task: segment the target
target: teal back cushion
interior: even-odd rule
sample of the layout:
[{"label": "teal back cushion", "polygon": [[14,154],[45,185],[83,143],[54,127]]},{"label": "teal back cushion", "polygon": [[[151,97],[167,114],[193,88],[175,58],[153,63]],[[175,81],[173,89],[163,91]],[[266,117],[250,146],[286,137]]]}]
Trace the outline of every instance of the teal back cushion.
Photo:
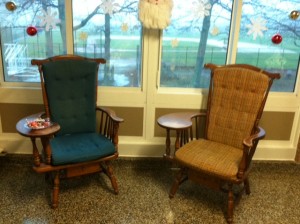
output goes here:
[{"label": "teal back cushion", "polygon": [[60,132],[56,135],[61,135],[78,133],[93,132],[96,130],[96,98],[97,76],[98,67],[97,62],[72,60],[63,60],[61,61],[51,61],[43,65],[43,72],[51,116],[51,120],[60,124],[61,128]]}]

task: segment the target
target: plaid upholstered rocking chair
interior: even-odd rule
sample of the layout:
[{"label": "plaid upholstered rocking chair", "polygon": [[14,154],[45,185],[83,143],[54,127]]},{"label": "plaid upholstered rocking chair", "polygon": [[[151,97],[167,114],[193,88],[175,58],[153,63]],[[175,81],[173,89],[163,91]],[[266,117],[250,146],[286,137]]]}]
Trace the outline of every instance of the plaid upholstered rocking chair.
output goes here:
[{"label": "plaid upholstered rocking chair", "polygon": [[[124,120],[116,116],[115,112],[110,109],[96,106],[97,100],[98,74],[99,65],[105,63],[105,59],[91,59],[73,55],[61,55],[42,60],[32,60],[32,65],[37,65],[40,73],[43,98],[45,110],[42,116],[49,118],[51,122],[59,125],[60,129],[56,128],[51,134],[51,126],[48,130],[46,135],[39,134],[43,145],[43,149],[40,155],[34,145],[34,164],[33,169],[38,173],[45,173],[53,182],[52,207],[55,208],[58,206],[59,185],[62,178],[67,178],[99,172],[103,172],[109,177],[115,193],[118,194],[118,185],[112,169],[111,161],[118,158],[118,135],[119,123]],[[29,132],[33,137],[37,131],[33,130]]]},{"label": "plaid upholstered rocking chair", "polygon": [[237,198],[240,198],[242,192],[245,190],[247,194],[250,194],[248,175],[250,171],[251,161],[256,149],[256,147],[260,139],[264,138],[265,132],[262,128],[258,126],[270,88],[274,79],[279,79],[281,75],[267,72],[253,66],[247,65],[236,65],[218,66],[211,64],[206,64],[205,67],[211,69],[211,79],[208,97],[207,112],[199,115],[197,117],[206,116],[205,137],[201,139],[198,135],[195,140],[190,141],[177,150],[175,154],[175,160],[180,167],[180,170],[174,182],[169,195],[171,199],[174,196],[180,184],[188,179],[207,186],[211,188],[224,191],[228,193],[227,222],[232,224],[233,220],[234,198],[233,185],[238,185],[240,190]]}]

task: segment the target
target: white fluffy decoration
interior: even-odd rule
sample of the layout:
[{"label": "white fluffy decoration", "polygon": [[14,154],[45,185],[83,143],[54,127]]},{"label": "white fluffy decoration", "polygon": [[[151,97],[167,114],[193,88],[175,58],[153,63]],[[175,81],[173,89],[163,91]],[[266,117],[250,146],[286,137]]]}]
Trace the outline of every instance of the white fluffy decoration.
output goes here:
[{"label": "white fluffy decoration", "polygon": [[142,23],[144,27],[152,29],[163,29],[167,27],[170,23],[171,19],[171,14],[173,6],[173,0],[140,0],[139,3],[139,19]]}]

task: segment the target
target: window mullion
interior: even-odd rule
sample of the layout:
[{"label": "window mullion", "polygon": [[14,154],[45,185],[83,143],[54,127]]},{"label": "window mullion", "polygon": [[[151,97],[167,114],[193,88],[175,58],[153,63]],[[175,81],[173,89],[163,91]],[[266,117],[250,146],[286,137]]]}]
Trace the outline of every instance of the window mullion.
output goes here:
[{"label": "window mullion", "polygon": [[231,18],[231,25],[229,39],[228,47],[226,64],[231,64],[235,63],[238,43],[240,31],[241,18],[242,14],[242,1],[244,0],[234,0],[233,4],[233,8]]},{"label": "window mullion", "polygon": [[72,18],[73,20],[72,5],[72,1],[66,1],[65,4],[65,11],[66,29],[66,40],[67,52],[68,54],[72,54],[74,53],[74,49],[73,32],[73,23]]}]

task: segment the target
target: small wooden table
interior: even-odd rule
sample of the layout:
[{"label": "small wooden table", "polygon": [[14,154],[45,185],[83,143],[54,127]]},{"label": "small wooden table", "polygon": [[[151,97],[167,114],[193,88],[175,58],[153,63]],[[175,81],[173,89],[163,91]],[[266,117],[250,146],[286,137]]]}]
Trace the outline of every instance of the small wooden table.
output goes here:
[{"label": "small wooden table", "polygon": [[40,138],[43,146],[44,151],[46,155],[46,161],[49,165],[51,161],[50,154],[50,148],[46,146],[47,141],[49,141],[49,136],[51,136],[58,132],[60,128],[59,124],[55,123],[52,123],[49,127],[41,129],[32,129],[28,127],[27,126],[27,121],[33,120],[39,118],[40,118],[43,113],[37,113],[39,114],[34,114],[26,117],[22,119],[16,124],[16,128],[19,134],[26,137],[30,137],[32,143],[33,149],[34,162],[35,166],[40,166],[40,154],[37,147],[36,142],[36,138]]},{"label": "small wooden table", "polygon": [[[189,131],[190,129],[190,133],[192,132],[191,128],[193,123],[191,118],[195,116],[199,113],[191,112],[180,112],[178,113],[173,113],[161,116],[157,120],[158,125],[166,129],[166,154],[164,154],[164,158],[172,161],[174,157],[176,150],[180,148],[181,146],[187,142],[188,142],[189,137],[193,138],[190,136]],[[170,135],[170,131],[172,130],[176,131],[176,134],[175,147],[173,155],[171,155],[171,150],[170,143],[171,145]]]}]

